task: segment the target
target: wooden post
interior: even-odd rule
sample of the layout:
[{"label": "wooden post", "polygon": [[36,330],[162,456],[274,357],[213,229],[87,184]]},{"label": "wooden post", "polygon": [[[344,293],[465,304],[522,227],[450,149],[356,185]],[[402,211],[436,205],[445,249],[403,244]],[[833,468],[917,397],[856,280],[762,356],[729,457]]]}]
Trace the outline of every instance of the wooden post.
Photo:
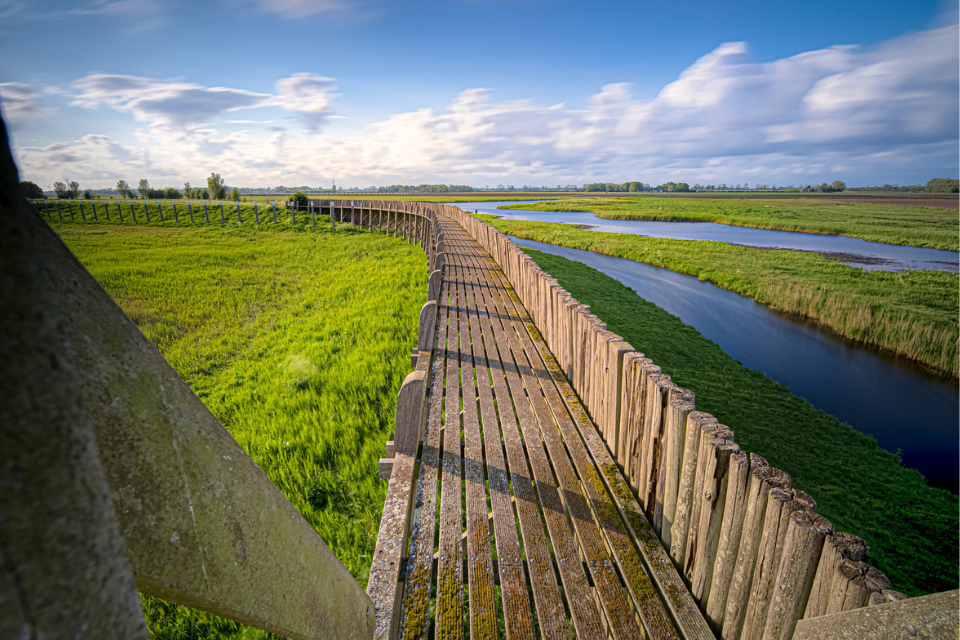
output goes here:
[{"label": "wooden post", "polygon": [[310,203],[312,226],[313,229],[317,228],[316,227],[316,208],[313,204],[313,202],[311,199]]},{"label": "wooden post", "polygon": [[421,310],[420,317],[418,339],[418,352],[432,351],[433,346],[433,339],[436,328],[437,318],[437,304],[435,300],[431,300],[424,304]]},{"label": "wooden post", "polygon": [[191,223],[192,225],[194,222],[194,217],[192,209],[192,203],[188,200],[187,202],[189,215]]},{"label": "wooden post", "polygon": [[63,220],[62,212],[59,199],[56,200],[58,214],[61,221]]},{"label": "wooden post", "polygon": [[178,219],[178,214],[175,201],[172,201],[173,212],[175,217],[175,224],[178,224],[179,220]]},{"label": "wooden post", "polygon": [[434,301],[438,299],[440,288],[442,275],[440,269],[436,269],[430,273],[428,280],[428,301]]},{"label": "wooden post", "polygon": [[[739,446],[725,438],[720,437],[711,439],[704,451],[706,458],[697,531],[691,531],[685,570],[690,577],[691,593],[700,606],[701,611],[705,611],[712,587],[713,572],[724,518],[729,477],[731,464],[746,463],[747,455],[739,450]],[[731,462],[734,455],[738,456],[737,462]]]},{"label": "wooden post", "polygon": [[272,205],[273,221],[276,226],[277,222],[276,201],[272,201]]},{"label": "wooden post", "polygon": [[150,223],[149,210],[148,206],[149,204],[145,197],[144,202],[144,207],[145,211],[144,214],[146,219],[146,223],[149,224]]},{"label": "wooden post", "polygon": [[117,201],[116,204],[119,220],[122,225],[123,220],[122,219],[122,211],[120,201]]},{"label": "wooden post", "polygon": [[80,210],[81,214],[83,220],[86,221],[85,212],[83,206],[82,199],[81,201],[78,197],[78,206]]},{"label": "wooden post", "polygon": [[852,534],[841,532],[837,532],[826,537],[809,598],[804,614],[804,618],[812,618],[827,614],[835,580],[842,560],[848,560],[854,562],[861,562],[866,561],[870,549],[862,539]]},{"label": "wooden post", "polygon": [[259,225],[259,217],[258,212],[257,203],[255,200],[254,203],[255,223],[258,227]]},{"label": "wooden post", "polygon": [[762,640],[771,604],[777,590],[776,582],[791,515],[797,511],[808,511],[806,500],[797,500],[794,490],[772,489],[769,494],[761,539],[740,640]]},{"label": "wooden post", "polygon": [[225,224],[225,216],[223,206],[223,202],[219,200],[219,205],[221,216],[221,224]]},{"label": "wooden post", "polygon": [[655,519],[659,518],[660,538],[665,548],[669,549],[671,545],[672,527],[674,520],[679,486],[683,449],[686,433],[686,425],[689,414],[695,410],[693,392],[685,389],[678,388],[671,391],[671,398],[667,410],[663,444],[663,460],[661,464],[662,473],[658,488],[658,498]]},{"label": "wooden post", "polygon": [[336,229],[335,210],[335,203],[332,199],[330,202],[330,216],[332,228],[335,230]]},{"label": "wooden post", "polygon": [[236,209],[238,220],[238,224],[242,224],[241,214],[240,203],[238,200],[236,204],[237,209]]},{"label": "wooden post", "polygon": [[863,607],[869,605],[872,594],[888,590],[891,585],[889,579],[880,571],[864,562],[853,561],[844,559],[838,565],[836,574],[831,586],[831,593],[828,600],[826,614],[831,614]]},{"label": "wooden post", "polygon": [[406,376],[398,395],[395,433],[394,438],[395,453],[415,456],[422,438],[423,420],[423,405],[425,401],[425,381],[426,371],[417,369]]},{"label": "wooden post", "polygon": [[132,201],[128,201],[128,203],[131,214],[132,219],[134,224],[137,222],[136,218],[135,209]]},{"label": "wooden post", "polygon": [[682,467],[678,492],[676,511],[671,533],[671,543],[670,554],[677,568],[682,574],[686,556],[687,540],[690,526],[701,439],[701,434],[705,427],[717,423],[713,416],[699,411],[694,411],[688,415]]},{"label": "wooden post", "polygon": [[711,587],[703,610],[712,629],[716,632],[721,631],[728,598],[728,593],[736,564],[747,508],[748,491],[751,466],[755,464],[766,465],[766,461],[754,454],[739,453],[731,456],[723,518],[714,562]]},{"label": "wooden post", "polygon": [[825,536],[833,532],[833,526],[828,520],[814,513],[795,512],[791,514],[781,560],[777,574],[774,593],[763,636],[764,640],[791,640],[797,622],[802,616],[810,591]]},{"label": "wooden post", "polygon": [[208,225],[209,223],[208,201],[204,199],[203,204],[204,209],[205,221]]},{"label": "wooden post", "polygon": [[297,225],[296,224],[296,219],[295,215],[298,204],[295,200],[291,200],[288,202],[291,213],[293,226]]},{"label": "wooden post", "polygon": [[160,216],[161,222],[162,224],[165,220],[164,219],[161,202],[159,200],[157,201],[159,214]]},{"label": "wooden post", "polygon": [[356,229],[355,211],[354,205],[354,201],[350,201],[351,217],[351,227],[352,229]]}]

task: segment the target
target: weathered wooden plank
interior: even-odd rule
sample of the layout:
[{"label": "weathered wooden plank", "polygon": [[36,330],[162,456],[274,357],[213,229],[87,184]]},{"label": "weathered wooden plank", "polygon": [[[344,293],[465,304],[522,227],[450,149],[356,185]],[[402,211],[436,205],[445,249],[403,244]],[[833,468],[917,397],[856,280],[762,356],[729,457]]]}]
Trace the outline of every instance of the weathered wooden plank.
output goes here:
[{"label": "weathered wooden plank", "polygon": [[476,310],[472,284],[477,275],[469,264],[461,264],[460,271],[463,278],[461,310],[459,314],[461,384],[463,408],[464,470],[465,487],[468,582],[470,628],[470,639],[494,639],[498,638],[497,617],[484,477],[483,444],[480,432],[477,384],[490,387],[487,371],[478,370],[475,377],[473,351],[479,349],[480,333],[471,331],[471,325],[476,326]]},{"label": "weathered wooden plank", "polygon": [[461,271],[458,264],[450,264],[451,278],[446,281],[451,290],[451,307],[449,313],[448,346],[448,364],[446,372],[442,454],[438,575],[436,589],[436,616],[435,637],[439,640],[460,639],[463,634],[463,588],[461,535],[463,530],[463,513],[461,500],[462,460],[460,447],[462,423],[461,405],[460,368],[459,364],[462,342],[470,338],[460,335],[459,319],[460,311],[464,306]]},{"label": "weathered wooden plank", "polygon": [[[498,360],[494,346],[488,354],[486,343],[492,343],[492,332],[481,292],[482,272],[476,272],[469,293],[473,304],[470,315],[470,329],[474,337],[472,342],[480,415],[483,433],[483,444],[497,554],[498,558],[520,558],[521,554],[511,496],[509,479],[499,426],[496,403],[493,395],[494,377],[499,376],[502,384],[502,366]],[[531,640],[535,637],[529,599],[523,571],[512,570],[502,571],[498,564],[496,568],[501,591],[506,635],[509,640]],[[490,570],[482,565],[470,569],[472,581],[472,572]],[[471,568],[476,557],[479,563],[481,557],[470,552]],[[489,562],[489,552],[482,558]],[[504,569],[513,568],[505,564]],[[556,601],[560,600],[557,592]]]},{"label": "weathered wooden plank", "polygon": [[[689,594],[679,575],[670,564],[667,553],[658,543],[635,498],[622,478],[612,455],[605,445],[596,428],[587,416],[582,405],[558,366],[550,366],[551,355],[542,342],[536,342],[536,349],[546,364],[545,368],[573,419],[574,424],[590,455],[595,470],[603,470],[597,474],[613,498],[612,502],[626,520],[628,528],[638,545],[647,568],[656,567],[655,571],[648,572],[665,598],[667,605],[681,629],[685,638],[712,639],[712,634]],[[638,573],[629,568],[624,570],[624,565],[630,565],[634,562],[628,559],[619,564],[629,583],[629,576],[636,577]],[[635,579],[634,588],[643,581]],[[650,591],[645,591],[644,596],[649,600]],[[571,436],[568,440],[576,443],[577,439]],[[605,525],[604,533],[610,532]]]},{"label": "weathered wooden plank", "polygon": [[[521,344],[531,361],[531,368],[537,379],[572,461],[584,483],[585,495],[594,511],[598,522],[618,563],[648,636],[652,638],[679,638],[663,603],[656,594],[650,577],[611,498],[594,462],[591,458],[569,413],[553,376],[563,376],[559,366],[539,337],[538,329],[523,315],[523,308],[515,308],[527,332],[519,334]],[[588,561],[598,590],[613,573],[604,552],[598,560],[590,560],[588,552]],[[623,607],[609,593],[601,594],[601,600],[608,612],[614,607]],[[597,543],[592,537],[592,529],[578,530],[583,547]],[[561,445],[560,439],[556,438],[553,445]],[[594,445],[604,447],[602,439]],[[547,421],[541,419],[541,427]],[[557,458],[552,450],[550,456]]]},{"label": "weathered wooden plank", "polygon": [[[537,502],[537,492],[533,485],[525,446],[521,437],[507,379],[508,369],[515,374],[515,366],[512,361],[504,358],[504,350],[508,359],[509,353],[502,337],[502,322],[499,310],[493,303],[492,284],[484,280],[478,292],[478,299],[482,309],[481,322],[485,332],[484,339],[506,453],[523,543],[541,636],[550,639],[569,638],[569,631],[556,573],[544,532]],[[511,574],[522,577],[521,555],[501,554],[498,561],[501,583]],[[498,551],[501,540],[499,533],[497,539]]]}]

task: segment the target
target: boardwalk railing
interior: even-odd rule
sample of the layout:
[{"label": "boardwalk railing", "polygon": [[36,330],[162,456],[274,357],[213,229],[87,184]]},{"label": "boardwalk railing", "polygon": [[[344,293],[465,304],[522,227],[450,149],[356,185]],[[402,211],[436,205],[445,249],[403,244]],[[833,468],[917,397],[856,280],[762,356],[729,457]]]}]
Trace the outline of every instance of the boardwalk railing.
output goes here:
[{"label": "boardwalk railing", "polygon": [[[4,558],[0,570],[0,637],[146,638],[137,591],[199,609],[295,639],[371,638],[376,618],[373,601],[308,524],[57,237],[17,195],[16,174],[0,176],[0,293],[0,385],[6,399],[0,406],[0,541]],[[373,209],[370,202],[310,201],[307,216],[329,215],[333,221],[389,232],[425,247],[430,268],[442,263],[430,218],[420,206],[396,202]],[[57,205],[40,202],[39,213],[54,217]],[[417,437],[400,433],[400,451]],[[76,212],[100,221],[88,204]],[[172,217],[178,224],[183,208]]]}]

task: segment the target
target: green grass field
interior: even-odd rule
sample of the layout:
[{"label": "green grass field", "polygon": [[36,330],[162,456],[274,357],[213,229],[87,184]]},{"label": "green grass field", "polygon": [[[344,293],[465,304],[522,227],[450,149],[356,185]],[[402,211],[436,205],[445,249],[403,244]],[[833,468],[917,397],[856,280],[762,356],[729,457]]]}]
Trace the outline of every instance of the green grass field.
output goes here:
[{"label": "green grass field", "polygon": [[[420,308],[426,300],[426,258],[420,249],[383,234],[355,231],[339,225],[334,233],[323,220],[313,232],[298,218],[298,226],[217,225],[174,228],[158,226],[54,224],[59,235],[256,462],[293,503],[361,584],[366,584],[387,485],[378,478],[377,461],[394,427],[396,394],[410,368],[409,353],[416,340]],[[142,599],[151,635],[159,639],[268,637],[260,631],[152,598]]]},{"label": "green grass field", "polygon": [[522,238],[625,258],[694,276],[777,309],[812,319],[851,339],[874,345],[917,361],[936,373],[957,377],[960,303],[960,275],[943,271],[911,271],[905,272],[867,271],[827,259],[817,254],[784,250],[762,250],[719,242],[666,239],[583,230],[568,225],[502,219],[481,213],[478,218],[504,232]]},{"label": "green grass field", "polygon": [[894,589],[915,595],[954,589],[958,587],[958,497],[946,491],[929,487],[918,472],[902,468],[896,456],[879,448],[876,441],[853,430],[759,372],[744,367],[692,327],[639,296],[621,283],[585,265],[530,249],[524,251],[567,290],[635,348],[657,363],[678,385],[695,391],[697,409],[709,412],[734,430],[736,442],[746,451],[759,454],[792,476],[794,487],[807,491],[818,501],[818,510],[838,528],[863,537],[871,547],[871,562],[891,578]]},{"label": "green grass field", "polygon": [[628,198],[563,199],[504,207],[510,209],[592,212],[601,218],[672,221],[715,222],[738,226],[854,237],[875,242],[952,250],[957,251],[960,244],[960,217],[955,210],[921,207],[805,199],[742,198],[728,199],[641,196]]}]

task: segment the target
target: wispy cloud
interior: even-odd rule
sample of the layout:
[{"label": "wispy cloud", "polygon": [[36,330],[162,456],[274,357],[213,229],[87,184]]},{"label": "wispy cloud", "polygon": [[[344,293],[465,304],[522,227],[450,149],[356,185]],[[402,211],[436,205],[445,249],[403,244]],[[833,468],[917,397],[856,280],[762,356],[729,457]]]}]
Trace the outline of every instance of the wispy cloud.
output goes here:
[{"label": "wispy cloud", "polygon": [[193,83],[159,80],[136,76],[108,74],[91,74],[76,81],[71,85],[76,95],[70,105],[88,108],[104,106],[133,115],[136,120],[156,126],[180,129],[192,129],[209,123],[224,113],[269,106],[277,106],[300,114],[312,130],[321,125],[331,110],[335,85],[334,80],[307,73],[299,73],[276,82],[276,94],[268,94],[224,87],[206,87]]},{"label": "wispy cloud", "polygon": [[84,18],[122,18],[125,31],[141,31],[156,28],[167,24],[168,20],[166,16],[164,3],[160,0],[96,0],[64,8],[48,0],[0,0],[0,18],[24,22],[37,22]]},{"label": "wispy cloud", "polygon": [[33,119],[47,118],[54,114],[55,110],[43,105],[38,95],[26,84],[12,82],[14,83],[0,83],[0,106],[5,120],[12,123],[18,123]]},{"label": "wispy cloud", "polygon": [[343,21],[355,21],[359,19],[368,19],[381,14],[376,0],[219,0],[222,4],[235,8],[251,8],[262,13],[272,14],[289,19],[296,19],[322,15],[327,18],[334,17]]}]

